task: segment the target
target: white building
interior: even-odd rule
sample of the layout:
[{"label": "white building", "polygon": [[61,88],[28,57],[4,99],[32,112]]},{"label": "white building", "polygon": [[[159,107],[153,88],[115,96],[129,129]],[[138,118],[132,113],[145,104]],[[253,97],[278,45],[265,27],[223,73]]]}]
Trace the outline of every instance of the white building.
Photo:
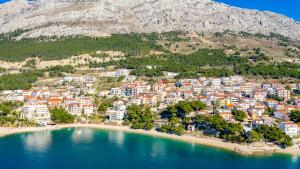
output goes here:
[{"label": "white building", "polygon": [[110,95],[117,96],[124,96],[124,90],[123,90],[120,88],[111,88],[110,93]]},{"label": "white building", "polygon": [[166,78],[171,78],[169,79],[174,78],[179,75],[177,74],[179,73],[172,72],[164,72],[164,74]]},{"label": "white building", "polygon": [[93,105],[83,105],[83,113],[88,116],[90,116],[94,113],[94,109]]},{"label": "white building", "polygon": [[109,115],[109,120],[112,121],[119,121],[124,119],[125,115],[125,111],[119,110],[108,110],[107,112]]},{"label": "white building", "polygon": [[93,103],[93,98],[91,97],[84,97],[80,98],[79,104],[80,103],[82,105],[92,105]]},{"label": "white building", "polygon": [[211,79],[210,83],[214,86],[220,86],[221,84],[221,79],[219,78],[215,78]]},{"label": "white building", "polygon": [[68,82],[70,82],[74,80],[74,77],[72,76],[65,76],[63,79],[63,81]]},{"label": "white building", "polygon": [[230,76],[230,79],[237,82],[243,82],[244,81],[244,77],[240,76]]},{"label": "white building", "polygon": [[25,104],[23,108],[23,112],[21,114],[21,118],[31,120],[29,121],[34,121],[36,123],[41,125],[45,125],[49,124],[51,120],[50,119],[50,115],[49,110],[46,104]]},{"label": "white building", "polygon": [[275,91],[277,96],[281,98],[284,98],[285,100],[289,100],[291,95],[290,91],[286,89],[282,88],[277,88]]},{"label": "white building", "polygon": [[283,122],[279,124],[279,128],[284,132],[291,137],[294,137],[298,135],[298,128],[297,124],[296,124],[293,122]]},{"label": "white building", "polygon": [[128,77],[130,73],[131,70],[125,69],[118,69],[116,72],[115,77],[122,77],[120,76]]},{"label": "white building", "polygon": [[67,106],[67,105],[79,103],[78,100],[77,100],[74,98],[66,98],[64,101],[64,105]]},{"label": "white building", "polygon": [[71,104],[67,105],[66,110],[67,108],[68,113],[72,114],[70,115],[80,116],[82,113],[82,106],[81,108],[80,104],[76,103],[75,104]]},{"label": "white building", "polygon": [[107,96],[111,93],[110,92],[109,90],[104,90],[106,91],[99,91],[98,96],[102,97]]},{"label": "white building", "polygon": [[116,101],[115,103],[114,101],[113,109],[108,110],[109,120],[112,121],[119,121],[123,120],[125,116],[126,108],[125,104],[121,101]]},{"label": "white building", "polygon": [[24,100],[24,96],[22,95],[15,94],[11,94],[7,96],[6,100],[8,101],[12,101],[23,102]]}]

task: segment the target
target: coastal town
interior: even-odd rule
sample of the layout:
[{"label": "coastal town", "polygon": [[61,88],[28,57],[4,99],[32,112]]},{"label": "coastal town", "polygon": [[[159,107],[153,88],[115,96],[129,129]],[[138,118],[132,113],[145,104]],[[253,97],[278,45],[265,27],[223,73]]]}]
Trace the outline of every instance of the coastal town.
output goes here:
[{"label": "coastal town", "polygon": [[[156,129],[168,123],[168,119],[163,117],[162,112],[171,105],[177,104],[183,101],[199,101],[205,104],[205,108],[190,112],[188,118],[194,118],[198,115],[217,115],[223,118],[227,123],[240,123],[245,131],[249,131],[261,125],[275,126],[295,140],[299,139],[300,131],[300,124],[291,116],[292,112],[298,112],[300,109],[300,98],[298,94],[300,90],[300,84],[278,84],[275,80],[266,82],[260,81],[239,76],[233,76],[217,78],[211,78],[201,77],[197,79],[176,79],[177,73],[169,72],[164,72],[164,76],[159,78],[153,79],[131,75],[132,70],[126,69],[119,69],[110,71],[94,70],[80,75],[72,74],[67,74],[58,78],[50,78],[39,81],[29,90],[5,90],[1,92],[1,102],[16,102],[23,103],[14,110],[19,113],[19,118],[28,120],[33,123],[42,126],[52,125],[56,124],[51,119],[51,110],[55,108],[62,108],[71,115],[75,117],[76,121],[82,123],[93,123],[92,119],[101,113],[101,118],[100,123],[115,125],[123,125],[125,119],[127,115],[128,107],[132,105],[141,105],[149,107],[151,111],[156,113],[159,117],[154,122]],[[185,127],[186,132],[193,133],[198,126],[190,121]],[[235,112],[246,112],[241,121],[235,116]],[[110,82],[102,86],[100,85],[104,78]],[[297,146],[298,142],[294,142]],[[109,104],[103,104],[109,102]]]},{"label": "coastal town", "polygon": [[194,0],[19,0],[0,0],[0,169],[136,169],[270,169],[300,169],[300,14],[299,10],[300,2],[294,0],[278,1]]}]

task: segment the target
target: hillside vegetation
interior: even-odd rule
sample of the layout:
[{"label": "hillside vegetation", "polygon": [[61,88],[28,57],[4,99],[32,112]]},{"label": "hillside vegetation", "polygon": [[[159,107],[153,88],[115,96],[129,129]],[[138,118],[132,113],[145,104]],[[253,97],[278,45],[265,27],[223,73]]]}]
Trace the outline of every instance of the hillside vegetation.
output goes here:
[{"label": "hillside vegetation", "polygon": [[[234,75],[246,75],[277,79],[284,78],[300,79],[300,67],[299,63],[300,55],[300,51],[299,42],[278,34],[272,33],[268,36],[260,34],[252,34],[244,32],[237,33],[229,31],[220,32],[208,35],[183,32],[173,32],[141,34],[134,33],[128,34],[114,34],[108,37],[42,37],[35,39],[29,39],[15,40],[22,33],[22,29],[17,31],[0,35],[0,60],[13,61],[22,61],[28,58],[37,56],[44,60],[58,60],[68,58],[75,55],[85,54],[89,54],[93,57],[99,57],[95,51],[120,51],[125,53],[125,58],[120,60],[112,60],[102,63],[96,62],[90,62],[89,67],[98,67],[115,66],[118,68],[137,69],[132,71],[132,75],[154,77],[163,76],[163,71],[168,71],[180,73],[176,78],[196,78],[200,76],[219,77]],[[51,76],[61,75],[60,70],[50,72]],[[14,85],[3,87],[1,89],[14,88]],[[33,67],[29,62],[26,67]],[[100,54],[104,58],[109,56]],[[13,79],[19,75],[12,75]],[[5,81],[6,76],[2,77]]]},{"label": "hillside vegetation", "polygon": [[268,57],[263,56],[259,53],[250,57],[242,57],[238,55],[227,55],[223,49],[201,49],[194,53],[185,55],[181,54],[170,54],[161,56],[141,57],[137,58],[127,57],[126,59],[118,61],[113,61],[102,63],[90,63],[90,67],[98,67],[115,66],[118,68],[137,69],[131,73],[137,75],[142,75],[150,77],[155,77],[163,75],[162,71],[179,72],[178,78],[198,78],[199,76],[216,77],[221,77],[233,75],[247,75],[260,76],[266,78],[272,78],[277,79],[285,77],[291,78],[300,79],[300,64],[296,64],[287,62],[278,62],[270,61]]},{"label": "hillside vegetation", "polygon": [[162,47],[158,45],[153,41],[143,39],[143,36],[136,34],[115,34],[109,37],[99,37],[95,38],[91,37],[72,37],[60,38],[56,37],[50,38],[26,39],[19,40],[13,40],[12,36],[17,33],[12,33],[9,35],[0,34],[0,60],[11,61],[23,61],[28,58],[35,57],[39,57],[43,60],[58,60],[68,58],[72,56],[77,55],[89,53],[93,53],[99,50],[121,51],[129,55],[137,55],[146,54],[153,50],[162,50]]},{"label": "hillside vegetation", "polygon": [[0,91],[5,90],[11,90],[22,89],[27,90],[31,88],[33,83],[37,81],[40,77],[43,77],[45,73],[47,73],[52,77],[58,77],[63,76],[63,73],[72,73],[76,70],[71,66],[67,65],[65,66],[56,66],[45,69],[39,70],[32,70],[16,74],[9,74],[0,76]]},{"label": "hillside vegetation", "polygon": [[260,34],[251,34],[244,32],[235,33],[230,31],[226,31],[212,34],[193,34],[185,32],[167,32],[159,34],[158,33],[140,34],[135,33],[127,34],[114,34],[108,37],[42,37],[34,39],[27,39],[15,40],[24,31],[18,30],[13,32],[5,34],[0,34],[0,60],[9,61],[23,61],[28,58],[39,57],[43,60],[59,60],[69,58],[74,55],[89,54],[93,55],[97,51],[118,51],[123,52],[128,56],[142,56],[151,54],[151,52],[155,51],[163,53],[175,53],[188,54],[193,53],[200,49],[206,48],[211,49],[224,49],[226,54],[234,54],[242,56],[252,56],[259,53],[272,59],[280,61],[288,61],[299,60],[300,56],[300,43],[292,40],[290,38],[280,35],[272,33],[268,36]]}]

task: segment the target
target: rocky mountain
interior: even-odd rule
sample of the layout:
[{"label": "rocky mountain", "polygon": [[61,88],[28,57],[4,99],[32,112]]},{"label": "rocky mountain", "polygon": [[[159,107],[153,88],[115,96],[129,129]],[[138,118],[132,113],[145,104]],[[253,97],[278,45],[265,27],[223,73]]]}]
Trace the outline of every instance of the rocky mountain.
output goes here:
[{"label": "rocky mountain", "polygon": [[19,29],[26,30],[22,36],[28,37],[49,36],[55,35],[59,36],[78,35],[105,36],[114,33],[145,32],[158,32],[175,31],[179,30],[183,31],[200,32],[220,32],[226,30],[238,31],[243,31],[251,33],[257,33],[268,34],[272,32],[280,34],[296,39],[300,39],[300,23],[293,20],[285,16],[269,12],[263,12],[255,10],[250,10],[233,7],[220,3],[209,0],[14,0],[0,5],[0,33],[9,32]]}]

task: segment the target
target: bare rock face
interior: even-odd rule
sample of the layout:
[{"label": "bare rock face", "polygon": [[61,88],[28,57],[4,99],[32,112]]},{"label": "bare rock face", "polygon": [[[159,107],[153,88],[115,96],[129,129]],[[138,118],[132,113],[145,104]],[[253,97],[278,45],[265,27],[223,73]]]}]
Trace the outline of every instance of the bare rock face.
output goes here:
[{"label": "bare rock face", "polygon": [[54,35],[59,36],[77,35],[100,36],[109,35],[113,33],[148,32],[184,31],[199,32],[221,32],[225,30],[239,31],[243,31],[251,33],[257,33],[268,34],[272,32],[280,34],[296,39],[300,39],[300,23],[282,15],[277,14],[270,12],[263,12],[232,7],[209,0],[13,0],[4,4],[0,5],[0,33],[9,32],[18,29],[29,30],[21,36],[29,37],[50,36]]}]

